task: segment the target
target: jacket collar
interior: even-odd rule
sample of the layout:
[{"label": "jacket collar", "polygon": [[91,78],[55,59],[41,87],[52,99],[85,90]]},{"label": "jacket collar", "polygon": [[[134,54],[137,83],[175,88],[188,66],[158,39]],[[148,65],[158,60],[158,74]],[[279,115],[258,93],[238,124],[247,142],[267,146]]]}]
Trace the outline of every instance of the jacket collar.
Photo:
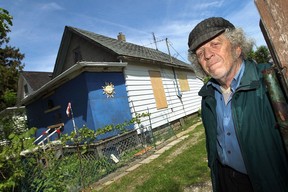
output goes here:
[{"label": "jacket collar", "polygon": [[[256,63],[250,60],[245,60],[245,70],[239,86],[237,90],[248,90],[257,89],[260,85],[260,79],[257,71],[256,64]],[[209,84],[206,83],[200,90],[198,94],[200,96],[214,96],[214,89],[211,84],[207,83]],[[216,82],[216,80],[212,78],[208,81],[215,82]]]}]

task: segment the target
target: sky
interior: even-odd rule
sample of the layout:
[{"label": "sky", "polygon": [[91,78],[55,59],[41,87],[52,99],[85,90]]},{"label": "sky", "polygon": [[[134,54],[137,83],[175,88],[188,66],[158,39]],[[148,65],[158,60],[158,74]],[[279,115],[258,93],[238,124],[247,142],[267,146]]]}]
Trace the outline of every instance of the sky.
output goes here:
[{"label": "sky", "polygon": [[[9,45],[20,49],[21,53],[25,54],[25,58],[21,61],[25,64],[24,71],[41,71],[52,72],[54,68],[57,55],[59,49],[65,26],[70,26],[82,29],[116,39],[119,32],[123,33],[126,37],[126,41],[135,44],[159,50],[163,52],[168,53],[165,39],[167,38],[169,45],[170,54],[178,59],[188,63],[187,54],[188,47],[187,42],[189,34],[195,25],[204,19],[215,16],[227,19],[237,27],[241,27],[250,38],[254,39],[256,47],[266,44],[260,29],[259,24],[260,17],[256,6],[253,0],[81,0],[0,0],[0,7],[6,9],[13,17],[13,25],[9,34],[10,40]],[[153,33],[156,40],[156,45],[153,37]]]}]

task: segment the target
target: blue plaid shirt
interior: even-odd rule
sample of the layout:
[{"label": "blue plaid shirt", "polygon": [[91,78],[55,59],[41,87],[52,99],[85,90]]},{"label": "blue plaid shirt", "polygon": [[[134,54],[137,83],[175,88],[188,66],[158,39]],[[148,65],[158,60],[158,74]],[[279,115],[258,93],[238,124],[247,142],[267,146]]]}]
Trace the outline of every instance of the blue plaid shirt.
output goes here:
[{"label": "blue plaid shirt", "polygon": [[240,69],[234,78],[230,86],[232,93],[229,99],[227,104],[225,104],[223,94],[222,96],[221,90],[219,84],[213,83],[212,82],[212,86],[216,89],[215,93],[215,97],[217,102],[216,110],[217,114],[217,147],[218,155],[220,162],[224,165],[230,166],[236,170],[243,173],[247,173],[244,163],[235,131],[232,115],[231,106],[231,99],[236,90],[239,85],[245,69],[245,65],[244,61],[241,65]]}]

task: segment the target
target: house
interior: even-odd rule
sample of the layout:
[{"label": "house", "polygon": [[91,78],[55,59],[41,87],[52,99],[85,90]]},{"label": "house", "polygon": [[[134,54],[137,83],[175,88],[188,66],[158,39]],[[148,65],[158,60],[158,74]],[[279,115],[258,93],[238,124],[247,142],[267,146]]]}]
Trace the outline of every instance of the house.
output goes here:
[{"label": "house", "polygon": [[[37,136],[41,135],[49,126],[61,123],[64,123],[64,127],[61,133],[69,133],[74,130],[86,126],[91,129],[96,130],[110,124],[117,125],[129,120],[137,114],[146,113],[151,113],[150,118],[146,118],[142,119],[141,124],[132,125],[127,128],[130,130],[136,129],[140,126],[154,129],[164,126],[193,114],[199,110],[201,99],[198,95],[198,91],[203,84],[195,75],[191,67],[187,64],[160,51],[126,42],[126,37],[121,33],[115,39],[77,28],[66,26],[64,31],[53,72],[50,80],[39,88],[26,96],[26,88],[22,78],[22,94],[19,93],[20,100],[19,104],[26,107],[29,127],[38,127]],[[66,116],[67,105],[70,101],[74,116]],[[116,135],[118,132],[110,132],[99,137],[98,139],[104,139]]]},{"label": "house", "polygon": [[22,71],[21,73],[20,71],[20,76],[18,82],[17,99],[18,99],[17,103],[21,102],[21,100],[31,94],[37,90],[42,86],[51,80],[52,74],[51,72],[44,72],[26,71]]},{"label": "house", "polygon": [[[26,126],[26,115],[24,106],[18,106],[13,107],[8,107],[0,112],[0,145],[7,142],[4,141],[9,137],[10,133],[15,133],[19,134],[25,132],[27,127]],[[20,77],[18,83],[17,97],[18,101],[16,102],[20,102],[20,98],[24,98],[38,89],[43,85],[52,79],[51,78],[52,73],[42,72],[20,72]]]}]

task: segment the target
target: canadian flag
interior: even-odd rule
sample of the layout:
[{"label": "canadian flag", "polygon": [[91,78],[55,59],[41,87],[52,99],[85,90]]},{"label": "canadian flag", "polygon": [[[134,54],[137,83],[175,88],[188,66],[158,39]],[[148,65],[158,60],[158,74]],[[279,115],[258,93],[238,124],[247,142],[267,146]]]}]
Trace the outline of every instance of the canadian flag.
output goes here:
[{"label": "canadian flag", "polygon": [[69,102],[67,106],[66,113],[69,118],[71,111],[71,103]]}]

